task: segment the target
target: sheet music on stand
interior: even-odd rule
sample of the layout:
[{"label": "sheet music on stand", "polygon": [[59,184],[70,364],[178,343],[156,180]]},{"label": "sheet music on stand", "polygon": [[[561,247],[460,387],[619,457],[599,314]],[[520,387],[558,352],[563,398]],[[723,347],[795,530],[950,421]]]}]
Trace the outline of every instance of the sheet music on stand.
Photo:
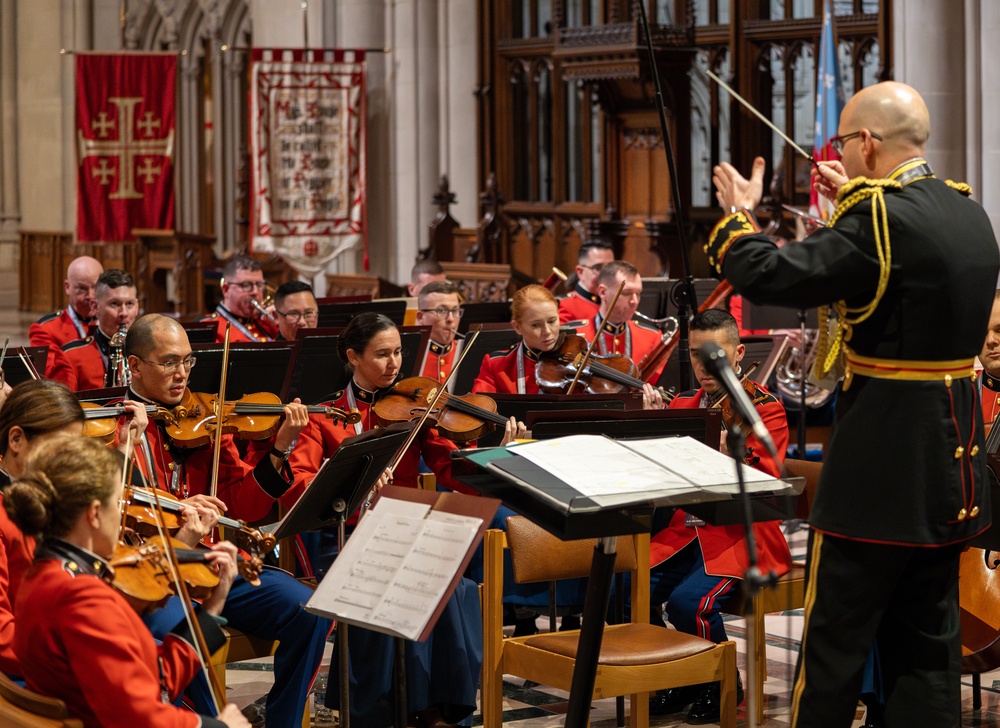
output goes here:
[{"label": "sheet music on stand", "polygon": [[419,641],[427,638],[455,588],[486,528],[499,506],[496,500],[449,492],[437,493],[387,485],[374,507],[360,522],[346,545],[306,605],[307,611],[405,639]]}]

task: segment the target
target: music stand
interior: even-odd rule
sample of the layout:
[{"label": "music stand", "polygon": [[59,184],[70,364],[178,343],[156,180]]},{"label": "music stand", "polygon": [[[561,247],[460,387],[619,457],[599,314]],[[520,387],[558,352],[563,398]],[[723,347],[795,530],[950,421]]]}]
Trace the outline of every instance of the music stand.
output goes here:
[{"label": "music stand", "polygon": [[[582,410],[628,410],[633,412],[642,406],[641,394],[623,392],[614,394],[587,395],[539,394],[530,395],[502,394],[490,393],[489,395],[497,404],[497,412],[504,417],[514,416],[517,420],[527,423],[531,413],[541,411],[548,412],[569,410],[575,412]],[[499,445],[504,433],[498,428],[479,439],[479,446],[488,447]]]},{"label": "music stand", "polygon": [[464,394],[470,392],[473,384],[478,375],[483,360],[487,354],[508,349],[522,338],[512,329],[509,322],[505,324],[499,323],[490,323],[484,324],[482,329],[471,348],[463,347],[463,353],[468,350],[462,367],[453,377],[451,391]]},{"label": "music stand", "polygon": [[[295,354],[295,342],[242,342],[230,345],[226,395],[227,401],[235,400],[247,394],[265,391],[275,394],[285,401]],[[218,392],[220,387],[224,344],[214,342],[210,344],[197,344],[192,346],[192,352],[197,358],[197,365],[190,370],[188,388],[193,392]]]},{"label": "music stand", "polygon": [[112,387],[78,391],[74,394],[80,402],[88,402],[103,405],[113,401],[118,401],[123,400],[127,392],[127,387]]},{"label": "music stand", "polygon": [[190,344],[204,344],[216,342],[217,322],[213,321],[193,321],[191,322],[185,322],[181,324],[187,335]]},{"label": "music stand", "polygon": [[[329,399],[331,395],[345,388],[350,380],[351,376],[336,350],[341,329],[303,329],[298,332],[297,343],[299,347],[290,378],[288,394],[289,399],[299,397],[303,403],[317,403]],[[420,375],[419,369],[429,336],[430,327],[399,327],[402,349],[401,378]]]},{"label": "music stand", "polygon": [[45,373],[48,350],[48,346],[30,346],[26,347],[9,347],[3,365],[5,381],[13,387],[21,383],[35,378],[25,365],[18,353],[22,351],[34,367],[40,377],[44,377]]},{"label": "music stand", "polygon": [[484,324],[497,324],[504,323],[509,325],[511,318],[511,309],[509,301],[490,301],[486,302],[472,302],[463,304],[464,313],[462,318],[459,322],[459,332],[465,334],[473,325]]},{"label": "music stand", "polygon": [[401,299],[367,301],[357,302],[338,302],[331,299],[324,298],[317,301],[319,314],[318,323],[318,328],[343,328],[357,315],[367,312],[380,313],[387,316],[399,327],[403,326],[406,309],[406,301]]},{"label": "music stand", "polygon": [[743,359],[743,365],[756,361],[760,362],[760,366],[749,375],[751,380],[765,386],[773,373],[777,364],[787,347],[788,336],[784,334],[768,334],[742,337],[741,342],[745,347],[745,353]]}]

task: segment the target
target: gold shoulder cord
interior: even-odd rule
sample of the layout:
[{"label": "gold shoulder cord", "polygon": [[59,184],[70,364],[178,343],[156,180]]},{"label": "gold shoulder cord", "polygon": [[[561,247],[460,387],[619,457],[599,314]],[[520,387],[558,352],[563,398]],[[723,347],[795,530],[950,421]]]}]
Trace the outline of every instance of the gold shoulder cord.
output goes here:
[{"label": "gold shoulder cord", "polygon": [[833,303],[833,309],[836,313],[836,332],[831,339],[830,327],[831,321],[831,306],[822,306],[819,310],[819,339],[813,374],[819,379],[823,380],[837,364],[843,341],[850,341],[852,327],[870,317],[877,307],[887,287],[891,265],[891,250],[884,194],[885,189],[902,189],[901,185],[893,180],[858,177],[846,184],[838,194],[838,205],[828,225],[832,228],[840,217],[857,205],[868,199],[872,199],[872,221],[876,249],[880,267],[878,283],[873,299],[867,305],[857,308],[848,308],[843,300]]}]

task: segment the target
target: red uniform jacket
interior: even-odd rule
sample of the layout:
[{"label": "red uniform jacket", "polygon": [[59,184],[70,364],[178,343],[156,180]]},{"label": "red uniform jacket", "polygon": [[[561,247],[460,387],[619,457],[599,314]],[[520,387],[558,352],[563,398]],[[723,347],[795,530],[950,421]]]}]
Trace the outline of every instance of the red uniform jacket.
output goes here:
[{"label": "red uniform jacket", "polygon": [[[358,387],[352,379],[350,385],[356,406],[362,418],[358,425],[342,425],[322,415],[310,415],[310,422],[300,434],[289,460],[294,478],[294,484],[281,499],[282,505],[291,508],[312,481],[324,461],[334,455],[342,442],[349,437],[370,429],[374,424],[371,410],[373,394]],[[458,448],[453,442],[439,435],[435,428],[426,428],[408,450],[393,474],[393,484],[405,487],[416,487],[421,454],[428,467],[435,473],[438,485],[463,493],[476,494],[473,490],[457,482],[452,476],[451,452]],[[327,405],[347,410],[351,408],[347,389],[337,394]]]},{"label": "red uniform jacket", "polygon": [[[539,394],[539,386],[535,377],[535,370],[537,355],[531,350],[524,346],[522,342],[507,350],[494,352],[484,357],[479,373],[472,386],[472,393],[535,394]],[[519,361],[523,370],[523,380],[519,387]]]},{"label": "red uniform jacket", "polygon": [[[217,496],[228,505],[226,516],[251,522],[263,519],[271,510],[276,500],[282,496],[291,484],[291,471],[286,468],[284,474],[276,473],[269,458],[263,458],[254,466],[243,460],[231,435],[223,435],[221,447]],[[141,440],[136,446],[136,465],[147,482],[182,499],[192,495],[207,494],[209,489],[213,452],[211,445],[189,448],[179,448],[170,443],[159,423],[151,419]],[[128,397],[137,401],[146,401],[131,392]]]},{"label": "red uniform jacket", "polygon": [[460,354],[463,342],[458,340],[453,340],[451,344],[444,346],[430,340],[422,362],[421,376],[434,379],[439,382],[443,382],[450,374],[456,360]]},{"label": "red uniform jacket", "polygon": [[[651,565],[656,565],[668,559],[697,538],[703,555],[706,573],[722,577],[742,578],[748,565],[748,560],[742,524],[723,526],[704,525],[686,526],[687,514],[679,508],[674,514],[667,528],[660,531],[651,540]],[[789,571],[791,559],[787,544],[777,521],[753,523],[758,550],[759,567],[765,573],[773,569],[779,576]],[[782,459],[788,445],[788,427],[785,413],[781,403],[761,388],[761,393],[768,395],[757,407]],[[776,477],[781,475],[781,462],[773,458],[751,432],[747,439],[747,445],[760,460],[754,467]],[[699,408],[704,390],[699,389],[693,396],[678,396],[670,404],[670,408]]]},{"label": "red uniform jacket", "polygon": [[217,324],[216,341],[221,344],[225,339],[225,331],[227,323],[232,323],[230,338],[230,343],[243,342],[263,342],[276,340],[278,333],[277,325],[263,318],[244,319],[237,316],[220,304],[217,308],[216,312],[200,318],[198,321],[212,321]]},{"label": "red uniform jacket", "polygon": [[560,325],[572,321],[590,321],[598,312],[600,304],[600,299],[596,294],[586,290],[578,283],[572,292],[559,301],[559,315]]},{"label": "red uniform jacket", "polygon": [[73,341],[86,338],[91,320],[80,320],[69,308],[54,312],[42,317],[29,327],[29,342],[31,346],[49,346],[45,370],[46,378],[53,378],[53,372],[57,372],[65,368],[65,364],[61,362],[63,356],[60,347]]},{"label": "red uniform jacket", "polygon": [[[2,496],[0,496],[0,672],[10,675],[21,675],[20,664],[14,652],[15,628],[14,624],[13,605],[25,573],[32,563],[35,546],[35,539],[24,535],[10,519],[2,506]],[[2,480],[9,482],[5,475]]]},{"label": "red uniform jacket", "polygon": [[[662,344],[662,338],[659,332],[643,327],[632,321],[628,321],[625,326],[620,326],[616,332],[605,331],[602,333],[603,341],[595,350],[595,355],[621,355],[628,356],[638,366],[645,355]],[[596,329],[596,317],[591,317],[586,326],[578,329],[577,334],[583,337],[589,342],[593,341]],[[653,384],[657,383],[663,368],[663,363],[645,380]]]},{"label": "red uniform jacket", "polygon": [[59,368],[49,377],[65,383],[72,391],[79,391],[104,388],[107,365],[98,344],[97,337],[99,333],[81,340],[72,342],[64,346],[63,351],[66,367]]},{"label": "red uniform jacket", "polygon": [[[97,557],[57,541],[25,575],[15,606],[18,629],[14,643],[27,684],[32,690],[64,700],[70,713],[90,728],[153,726],[160,728],[191,728],[201,725],[222,726],[221,722],[164,703],[161,698],[161,676],[171,699],[176,699],[200,668],[191,642],[176,629],[158,647],[147,627],[127,601],[97,575],[106,567]],[[210,649],[218,649],[225,637],[207,615],[199,616]]]}]

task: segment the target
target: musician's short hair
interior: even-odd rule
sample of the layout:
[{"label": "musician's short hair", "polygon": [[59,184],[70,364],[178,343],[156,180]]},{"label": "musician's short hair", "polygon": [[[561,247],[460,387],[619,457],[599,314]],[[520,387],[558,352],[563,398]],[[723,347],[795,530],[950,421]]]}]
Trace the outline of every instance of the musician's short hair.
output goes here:
[{"label": "musician's short hair", "polygon": [[337,352],[342,361],[351,369],[347,354],[347,350],[352,350],[361,355],[375,336],[385,330],[397,328],[395,323],[385,315],[369,311],[359,314],[352,319],[340,334],[337,344]]},{"label": "musician's short hair", "polygon": [[279,308],[283,306],[285,298],[296,293],[305,292],[314,293],[311,285],[299,280],[291,280],[281,284],[274,293],[274,305]]},{"label": "musician's short hair", "polygon": [[124,347],[124,352],[126,356],[134,355],[141,359],[149,358],[156,345],[154,335],[157,330],[176,327],[183,331],[183,327],[174,318],[158,313],[147,313],[137,318],[129,329]]},{"label": "musician's short hair", "polygon": [[740,342],[739,326],[735,318],[728,312],[722,309],[712,308],[695,314],[689,325],[690,331],[723,331],[728,342],[734,346],[738,346]]},{"label": "musician's short hair", "polygon": [[517,290],[511,300],[511,315],[512,321],[521,321],[527,306],[533,303],[552,303],[558,310],[558,302],[552,292],[548,289],[541,285],[535,284],[531,284]]},{"label": "musician's short hair", "polygon": [[412,284],[418,284],[421,274],[432,275],[440,275],[445,274],[445,270],[437,260],[431,259],[426,259],[416,263],[412,269],[410,279]]},{"label": "musician's short hair", "polygon": [[639,276],[639,270],[633,265],[625,261],[617,260],[606,264],[602,268],[597,278],[597,284],[606,286],[610,288],[616,284],[619,273],[627,280]]},{"label": "musician's short hair", "polygon": [[456,284],[446,281],[432,281],[424,286],[421,290],[418,296],[418,309],[424,306],[427,296],[432,294],[455,295],[459,295],[459,288]]},{"label": "musician's short hair", "polygon": [[223,282],[235,276],[239,270],[255,271],[262,270],[261,263],[251,256],[246,254],[236,254],[229,258],[224,265],[222,273]]},{"label": "musician's short hair", "polygon": [[578,253],[578,263],[584,264],[588,257],[590,250],[594,249],[601,250],[614,250],[611,244],[605,238],[587,238],[582,241]]},{"label": "musician's short hair", "polygon": [[95,296],[99,296],[104,295],[107,291],[122,287],[128,287],[135,288],[135,281],[131,274],[122,269],[114,268],[103,271],[97,280],[95,287]]}]

